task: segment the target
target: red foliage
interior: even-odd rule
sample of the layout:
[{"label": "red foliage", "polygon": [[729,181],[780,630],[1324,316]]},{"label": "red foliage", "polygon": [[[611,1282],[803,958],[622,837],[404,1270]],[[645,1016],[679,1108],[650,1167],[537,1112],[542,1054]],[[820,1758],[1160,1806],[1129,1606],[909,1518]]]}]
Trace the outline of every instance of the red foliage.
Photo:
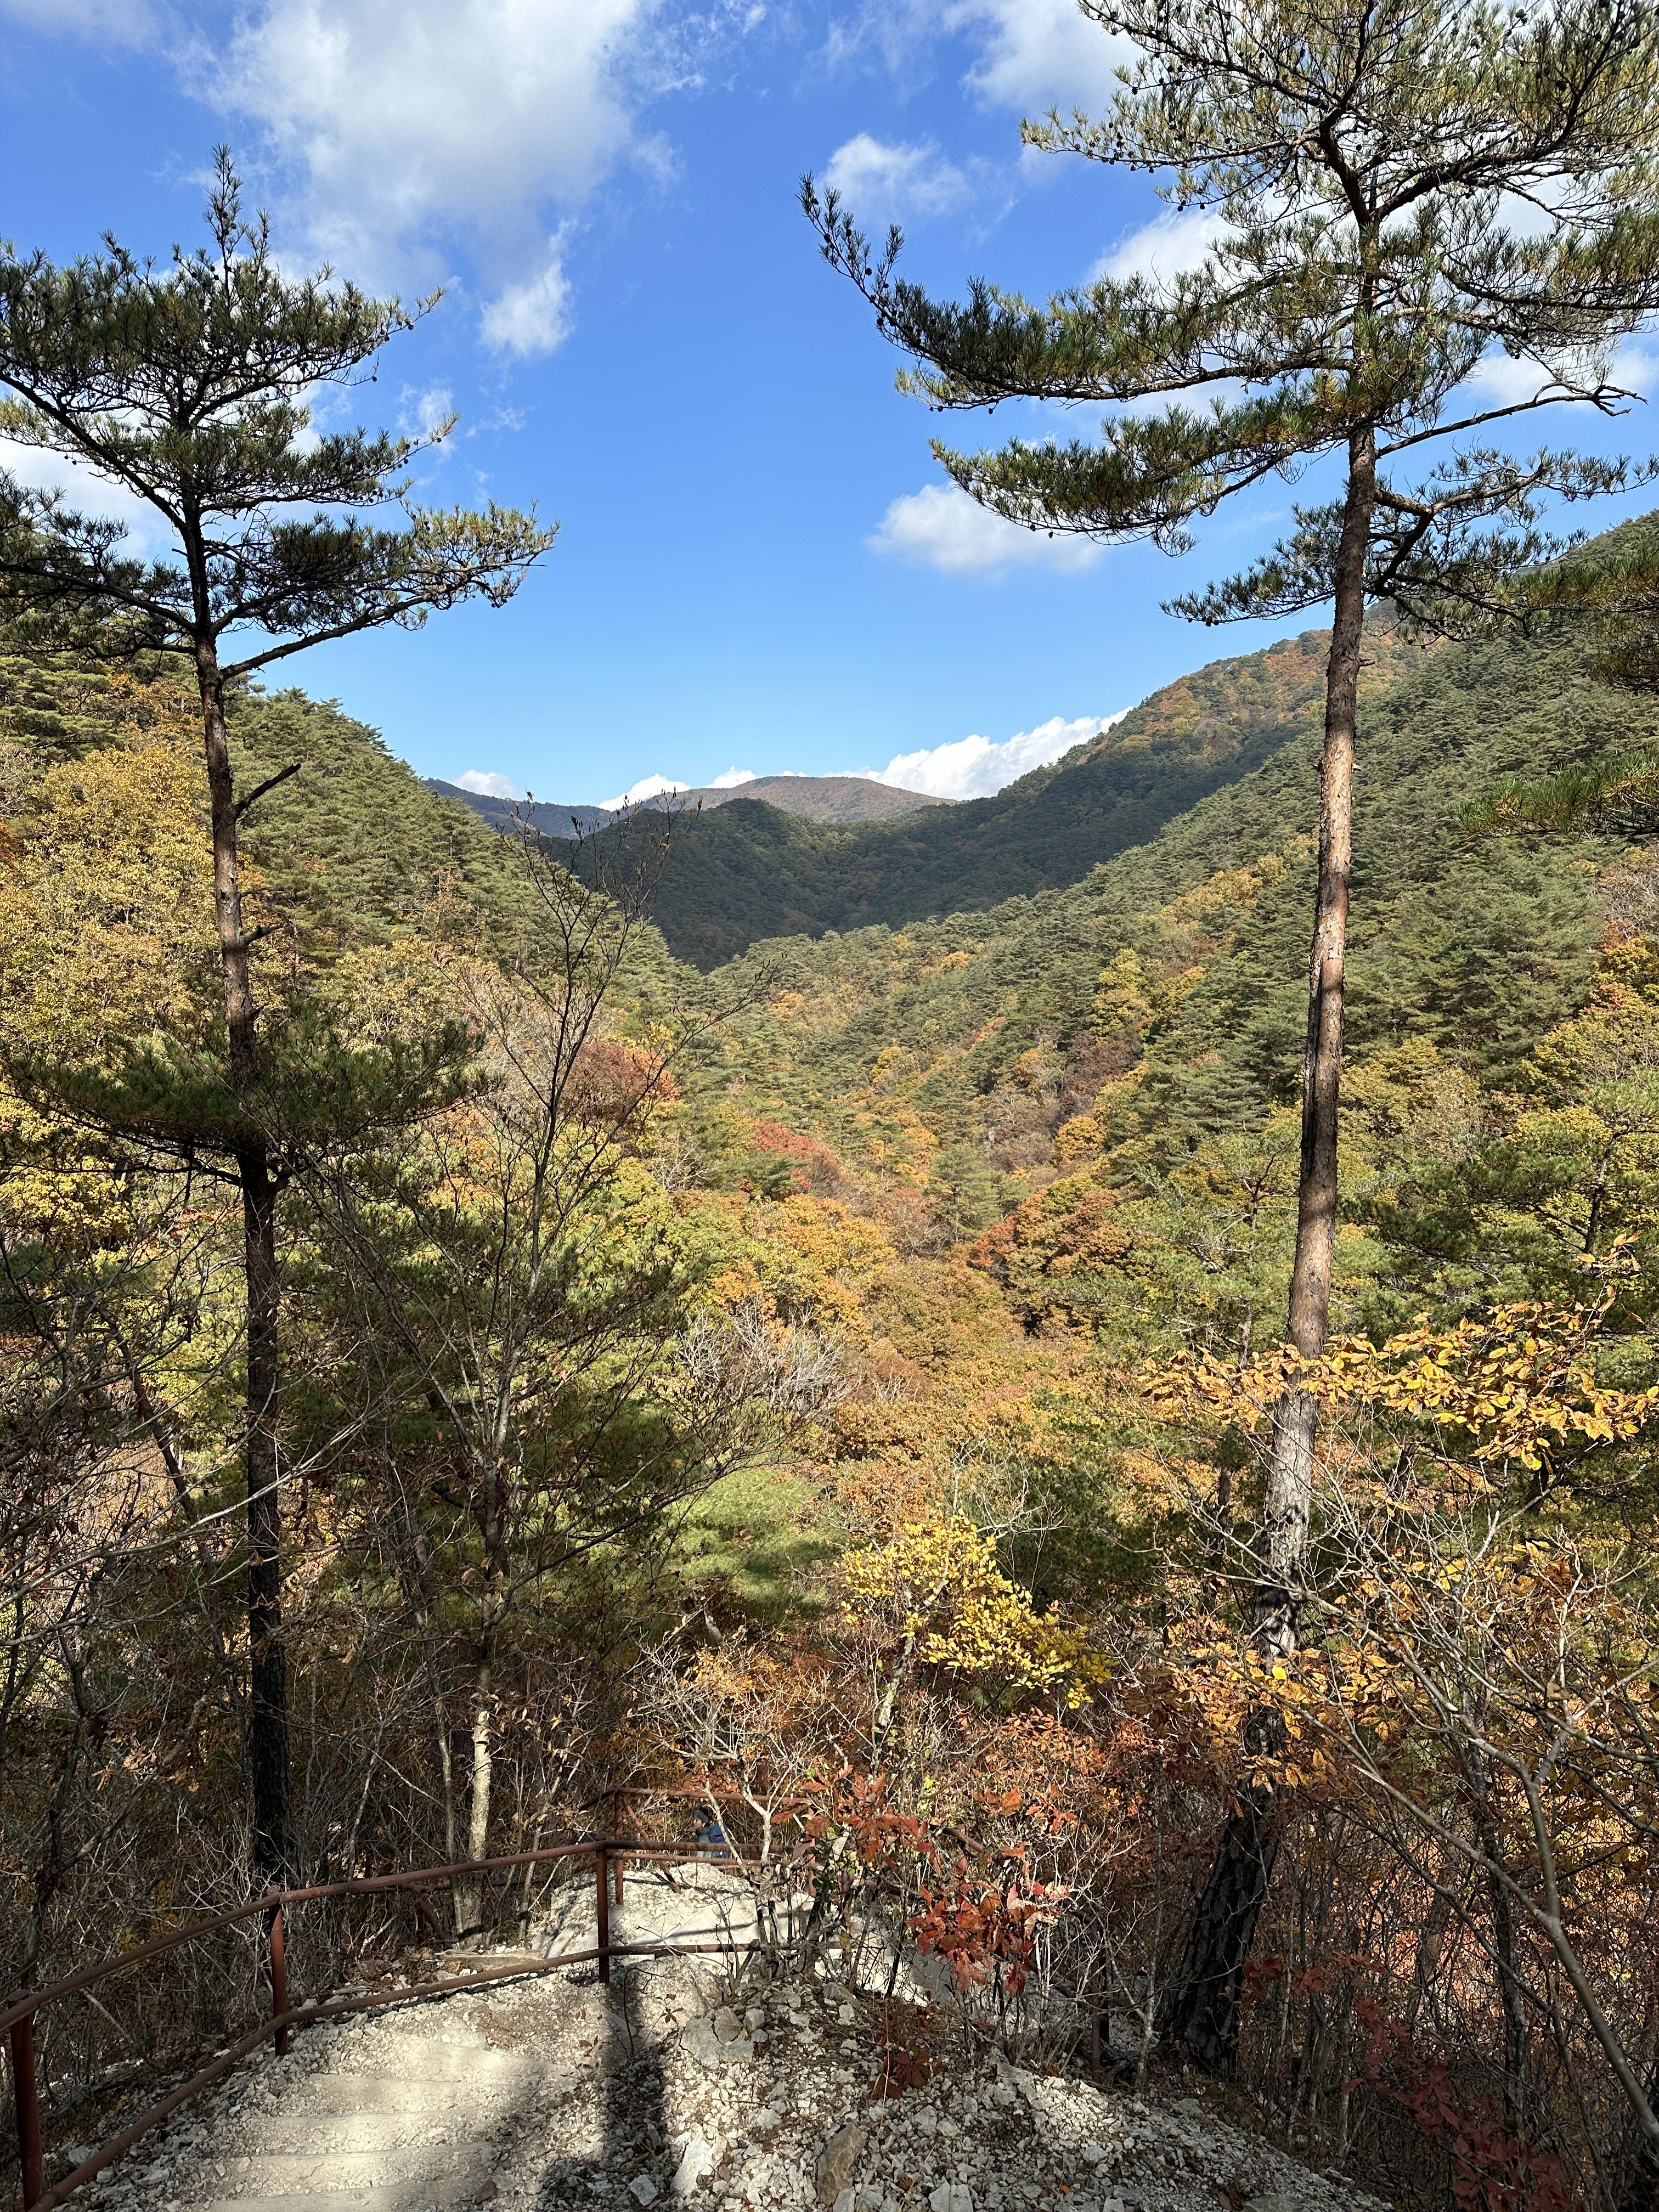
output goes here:
[{"label": "red foliage", "polygon": [[749,1124],[749,1140],[756,1151],[769,1153],[792,1162],[792,1178],[799,1190],[821,1195],[835,1192],[843,1181],[843,1169],[833,1152],[817,1139],[796,1132],[780,1122],[762,1119]]},{"label": "red foliage", "polygon": [[801,1797],[819,1802],[803,1824],[807,1835],[817,1842],[840,1830],[848,1835],[860,1863],[867,1866],[906,1849],[926,1859],[936,1855],[926,1822],[890,1810],[888,1800],[889,1783],[884,1773],[868,1778],[852,1772],[828,1779],[811,1778],[802,1785]]},{"label": "red foliage", "polygon": [[605,1038],[590,1041],[580,1048],[573,1070],[568,1099],[573,1110],[586,1120],[625,1127],[632,1122],[647,1099],[665,1104],[678,1096],[678,1089],[658,1058],[641,1047],[623,1040]]},{"label": "red foliage", "polygon": [[966,1859],[958,1857],[946,1882],[936,1890],[923,1884],[921,1908],[910,1917],[908,1927],[920,1951],[941,1957],[948,1964],[960,1990],[982,1986],[994,1973],[1010,1995],[1018,1995],[1025,1984],[1037,1925],[1052,1920],[1063,1893],[1036,1882],[1024,1887],[1018,1869],[1000,1883],[987,1883],[971,1873]]},{"label": "red foliage", "polygon": [[922,2087],[935,2073],[938,2062],[924,2040],[907,2041],[899,2022],[890,2017],[882,2024],[878,2038],[881,2062],[872,2087],[875,2099],[896,2099],[910,2089]]},{"label": "red foliage", "polygon": [[1365,2079],[1378,2093],[1410,2115],[1429,2139],[1441,2143],[1451,2157],[1453,2196],[1461,2212],[1569,2212],[1571,2197],[1565,2163],[1557,2154],[1538,2148],[1513,2133],[1492,2100],[1482,2098],[1469,2105],[1460,2102],[1446,2060],[1417,2053],[1406,2027],[1388,2016],[1376,2000],[1361,1997],[1355,2008],[1370,2042]]}]

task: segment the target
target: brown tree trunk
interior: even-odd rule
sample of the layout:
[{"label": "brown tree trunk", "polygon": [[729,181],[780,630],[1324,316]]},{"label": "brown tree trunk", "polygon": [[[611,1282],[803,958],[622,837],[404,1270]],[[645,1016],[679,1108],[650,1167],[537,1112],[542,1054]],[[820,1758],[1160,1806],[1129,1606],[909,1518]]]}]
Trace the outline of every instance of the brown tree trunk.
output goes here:
[{"label": "brown tree trunk", "polygon": [[[1365,427],[1350,435],[1348,480],[1337,559],[1322,770],[1316,915],[1310,961],[1297,1238],[1288,1305],[1287,1340],[1304,1358],[1316,1358],[1325,1348],[1336,1224],[1339,1111],[1358,690],[1364,619],[1365,561],[1376,498],[1376,433]],[[1163,2041],[1207,2071],[1229,2073],[1236,2059],[1243,1978],[1280,1840],[1276,1801],[1268,1784],[1248,1780],[1222,1834],[1195,1910],[1164,2024]],[[1264,1661],[1286,1660],[1295,1650],[1304,1593],[1317,1428],[1316,1403],[1308,1391],[1291,1389],[1277,1404],[1264,1495],[1251,1616],[1252,1638]],[[1273,1758],[1281,1747],[1277,1715],[1262,1710],[1250,1715],[1243,1734],[1247,1767]]]},{"label": "brown tree trunk", "polygon": [[[1617,2201],[1618,2212],[1659,2212],[1659,2151],[1633,2117],[1626,2130],[1624,2148],[1624,2179]],[[1650,2064],[1645,2086],[1649,2103],[1659,2107],[1659,2058]]]},{"label": "brown tree trunk", "polygon": [[[489,1647],[480,1651],[476,1662],[473,1687],[466,1858],[479,1861],[487,1855],[493,1787],[494,1709],[493,1665]],[[455,1879],[452,1887],[457,1940],[483,1930],[485,1876],[470,1875]]]},{"label": "brown tree trunk", "polygon": [[[254,1874],[267,1885],[280,1887],[291,1877],[294,1858],[286,1657],[282,1632],[282,1565],[276,1400],[279,1370],[279,1282],[276,1244],[276,1184],[267,1139],[251,1119],[243,1121],[233,1148],[243,1199],[246,1390],[246,1462],[248,1556],[247,1607],[250,1653],[248,1748]],[[240,884],[238,823],[223,709],[223,684],[212,641],[203,640],[197,655],[213,842],[215,911],[221,955],[231,1082],[240,1097],[252,1090],[258,1071],[255,1006]]]},{"label": "brown tree trunk", "polygon": [[1477,1753],[1473,1764],[1474,1827],[1480,1848],[1491,1913],[1498,1991],[1504,2025],[1504,2106],[1506,2121],[1513,2136],[1524,2139],[1528,2130],[1530,2066],[1524,1990],[1520,1978],[1512,1899],[1504,1879],[1507,1868],[1492,1807],[1489,1774],[1485,1755]]}]

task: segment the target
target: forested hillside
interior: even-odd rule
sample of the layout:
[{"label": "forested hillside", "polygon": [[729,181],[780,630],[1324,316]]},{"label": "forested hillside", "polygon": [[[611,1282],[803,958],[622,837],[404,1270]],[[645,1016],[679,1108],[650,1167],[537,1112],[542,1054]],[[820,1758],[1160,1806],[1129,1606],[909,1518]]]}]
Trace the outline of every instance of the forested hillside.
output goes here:
[{"label": "forested hillside", "polygon": [[[1166,1172],[1204,1143],[1277,1143],[1298,1085],[1317,732],[1306,726],[1268,760],[1071,888],[1006,902],[988,913],[757,948],[738,972],[775,979],[748,1075],[772,1110],[817,1125],[852,1153],[885,1116],[915,1115],[931,1137],[979,1165],[981,1209],[1023,1197],[1053,1172],[1054,1139],[1074,1170],[1097,1180],[1097,1160],[1125,1145]],[[1471,839],[1458,823],[1470,797],[1504,778],[1579,759],[1654,726],[1653,710],[1590,682],[1580,651],[1504,641],[1445,647],[1371,693],[1364,717],[1357,835],[1349,1039],[1362,1098],[1373,1079],[1394,1099],[1390,1111],[1431,1121],[1438,1102],[1509,1092],[1538,1040],[1581,1006],[1613,901],[1639,899],[1645,861],[1624,860],[1617,841]],[[1219,691],[1229,665],[1206,673]]]},{"label": "forested hillside", "polygon": [[[649,9],[597,40],[379,9],[308,45],[268,6],[158,50],[270,131],[277,223],[216,149],[198,245],[52,248],[100,186],[84,127],[51,136],[39,249],[0,244],[0,2105],[24,2210],[604,2212],[1656,2212],[1659,2164],[1659,513],[1630,519],[1659,465],[1628,434],[1659,304],[1659,8],[1641,0],[1085,0],[1075,46],[1033,5],[849,26]],[[311,648],[441,629],[422,700],[475,702],[496,789],[525,770],[501,717],[556,684],[559,726],[608,734],[683,708],[687,747],[762,743],[772,701],[1014,697],[1109,682],[1152,550],[1183,560],[1168,611],[1285,641],[1203,665],[995,798],[944,806],[857,778],[779,779],[586,823],[421,783],[384,734],[287,683]],[[796,262],[900,360],[899,391],[970,427],[918,493],[879,403],[848,411],[868,349],[826,339],[753,197],[805,122]],[[294,258],[307,226],[392,265],[437,241],[461,271],[462,323]],[[1115,84],[1096,118],[1062,101],[994,157],[950,103],[1018,98],[1041,48],[1042,94]],[[935,222],[920,261],[851,203],[887,196]],[[1001,260],[952,300],[925,287],[970,240]],[[1069,157],[1025,272],[1033,161]],[[658,135],[672,89],[703,101],[702,131]],[[110,82],[161,84],[140,36]],[[89,107],[129,167],[133,115]]]},{"label": "forested hillside", "polygon": [[[707,970],[763,938],[842,931],[992,907],[1008,897],[1074,883],[1092,866],[1146,839],[1207,793],[1237,781],[1288,742],[1316,728],[1322,716],[1323,638],[1312,632],[1260,653],[1217,663],[1163,689],[1103,734],[989,798],[854,829],[789,818],[742,791],[715,812],[681,818],[651,907],[653,918],[678,956]],[[1380,624],[1371,644],[1367,685],[1378,686],[1413,659],[1413,649]]]},{"label": "forested hillside", "polygon": [[[303,1865],[319,1872],[520,1843],[599,1775],[738,1771],[751,1789],[840,1788],[884,1680],[908,1684],[883,1790],[943,1772],[929,1819],[983,1832],[1071,1898],[1063,1938],[1127,1977],[1159,1957],[1194,1869],[1125,1816],[1143,1795],[1198,1834],[1234,1771],[1237,1684],[1223,1605],[1261,1417],[1226,1394],[1268,1387],[1294,1216],[1296,1112],[1317,725],[1314,637],[1173,686],[1081,761],[1028,783],[991,829],[1144,750],[1167,800],[1172,758],[1223,784],[1078,881],[939,919],[771,941],[701,977],[672,959],[621,878],[597,903],[526,842],[429,793],[362,724],[291,691],[233,702],[232,735],[246,788],[300,763],[247,818],[270,1066],[262,1109],[289,1165],[280,1248],[300,1365],[283,1398],[287,1612]],[[234,1200],[219,1182],[207,849],[188,702],[169,678],[9,659],[3,683],[6,1421],[9,1568],[44,1594],[7,1633],[24,1763],[9,1781],[8,1880],[40,1903],[18,1974],[55,1972],[94,1937],[92,1912],[152,1926],[143,1867],[165,1856],[181,1890],[213,1897],[240,1859],[236,1615]],[[1656,864],[1635,832],[1476,840],[1458,827],[1472,794],[1621,743],[1654,712],[1594,682],[1582,646],[1497,640],[1410,656],[1381,632],[1362,722],[1340,1321],[1385,1346],[1332,1403],[1356,1460],[1432,1448],[1446,1480],[1492,1431],[1485,1413],[1449,1438],[1420,1396],[1518,1358],[1532,1382],[1502,1402],[1578,1425],[1573,1453],[1540,1460],[1580,1547],[1636,1540],[1655,1507],[1638,1432],[1650,1381],[1659,1010]],[[1474,2049],[1495,2031],[1478,1948],[1387,1960],[1435,1893],[1389,1889],[1347,1785],[1321,1765],[1295,1786],[1296,1817],[1335,1857],[1287,1856],[1269,1953],[1326,1990],[1352,2029],[1423,1984]],[[1407,2200],[1429,2203],[1455,2161],[1407,2069],[1338,2039],[1317,2063],[1331,2098],[1362,2068],[1346,2154]],[[457,1442],[507,1387],[523,1484],[497,1493]],[[1585,1910],[1633,1931],[1651,1888],[1626,1857],[1584,1879]],[[1297,2095],[1267,2014],[1242,2060],[1273,2112]],[[1535,1960],[1569,2046],[1548,2095],[1594,2074]],[[1498,2175],[1534,2157],[1492,2121],[1481,2154]],[[1425,1310],[1437,1328],[1401,1367],[1386,1337]],[[1420,1755],[1450,1725],[1400,1692]],[[556,1274],[538,1273],[535,1222],[558,1219]],[[1465,2106],[1490,2116],[1498,2073],[1474,2073]],[[910,1675],[921,1587],[930,1657]],[[1350,1723],[1340,1698],[1318,1721],[1334,1746]]]}]

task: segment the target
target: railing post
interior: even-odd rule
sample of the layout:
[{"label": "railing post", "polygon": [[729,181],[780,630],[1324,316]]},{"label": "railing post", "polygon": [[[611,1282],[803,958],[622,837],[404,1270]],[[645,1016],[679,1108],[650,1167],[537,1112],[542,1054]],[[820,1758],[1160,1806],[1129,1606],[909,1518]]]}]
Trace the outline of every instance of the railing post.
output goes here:
[{"label": "railing post", "polygon": [[33,2016],[32,2013],[17,2021],[10,2029],[9,2039],[24,2212],[46,2193],[33,2037]]},{"label": "railing post", "polygon": [[610,1870],[605,1841],[601,1838],[595,1845],[597,1916],[598,1978],[602,1984],[608,1984],[611,1978],[610,1940]]},{"label": "railing post", "polygon": [[[626,1790],[618,1790],[615,1796],[616,1816],[615,1825],[618,1841],[625,1840],[629,1798]],[[624,1875],[623,1856],[619,1851],[615,1859],[613,1887],[614,1901],[618,1909],[623,1906],[624,1900]]]},{"label": "railing post", "polygon": [[[279,1903],[272,1911],[268,1928],[269,1966],[273,2018],[278,2018],[289,2008],[285,1957],[285,1935],[283,1909]],[[289,2032],[285,2025],[276,2028],[273,2039],[276,2056],[280,2057],[287,2052]]]}]

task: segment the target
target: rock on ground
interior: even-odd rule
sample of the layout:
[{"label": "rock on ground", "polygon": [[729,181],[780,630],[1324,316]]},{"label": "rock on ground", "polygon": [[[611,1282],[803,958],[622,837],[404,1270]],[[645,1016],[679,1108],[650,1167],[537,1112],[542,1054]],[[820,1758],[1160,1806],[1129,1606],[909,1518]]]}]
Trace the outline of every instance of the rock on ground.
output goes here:
[{"label": "rock on ground", "polygon": [[299,2035],[287,2057],[251,2061],[82,2194],[94,2212],[410,2212],[490,2205],[495,2212],[641,2212],[661,2199],[667,2212],[1368,2212],[1376,2203],[1342,2179],[1314,2174],[1189,2097],[1167,2104],[1025,2070],[965,2045],[954,2029],[906,2067],[915,2085],[884,2097],[881,2001],[823,1982],[747,1990],[718,1984],[685,1960],[620,1968],[607,1990],[583,1967],[323,2025]]}]

